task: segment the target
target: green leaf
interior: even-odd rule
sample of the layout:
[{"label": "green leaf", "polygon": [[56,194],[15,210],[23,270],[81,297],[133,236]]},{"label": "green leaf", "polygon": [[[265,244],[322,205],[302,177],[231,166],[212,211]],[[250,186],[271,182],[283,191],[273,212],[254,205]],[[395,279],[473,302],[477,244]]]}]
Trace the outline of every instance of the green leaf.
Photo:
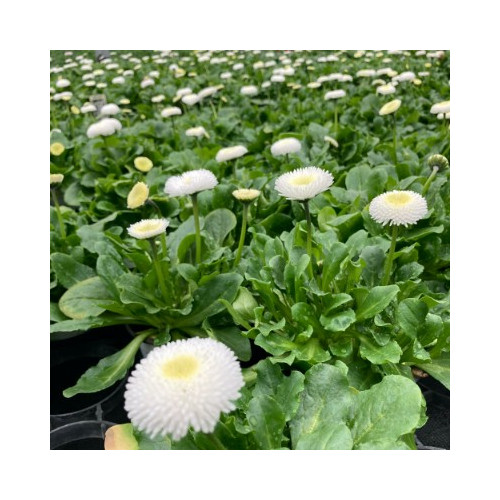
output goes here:
[{"label": "green leaf", "polygon": [[77,283],[92,277],[95,276],[94,270],[88,266],[80,263],[68,255],[60,253],[53,253],[50,257],[52,268],[56,276],[58,282],[66,288],[68,289]]},{"label": "green leaf", "polygon": [[62,296],[59,302],[60,310],[67,316],[72,319],[80,319],[97,316],[103,313],[105,309],[100,306],[113,302],[113,298],[104,284],[98,276],[96,276],[77,283],[67,290]]},{"label": "green leaf", "polygon": [[144,307],[149,314],[155,314],[160,310],[162,305],[152,292],[149,291],[142,277],[138,275],[128,273],[123,275],[115,282],[120,293],[120,299],[123,304],[138,304]]},{"label": "green leaf", "polygon": [[336,313],[335,314],[326,316],[322,315],[320,317],[320,321],[324,328],[329,331],[334,332],[342,332],[346,330],[350,325],[356,322],[356,315],[352,309],[348,309],[348,310]]},{"label": "green leaf", "polygon": [[417,364],[416,366],[426,372],[434,378],[443,384],[446,388],[450,390],[450,358],[442,358],[440,359],[433,359],[431,363],[425,363]]},{"label": "green leaf", "polygon": [[256,441],[260,449],[271,450],[280,448],[283,437],[283,432],[285,425],[285,416],[280,406],[275,399],[267,395],[263,395],[254,398],[250,401],[247,412],[247,420],[255,435]]},{"label": "green leaf", "polygon": [[353,301],[353,297],[351,295],[344,293],[337,294],[333,294],[325,296],[323,303],[323,313],[325,316],[335,309],[341,306]]},{"label": "green leaf", "polygon": [[373,443],[383,442],[396,444],[400,437],[415,430],[419,424],[422,401],[422,395],[418,386],[412,381],[405,377],[397,375],[387,375],[380,383],[373,386],[368,390],[359,393],[356,399],[353,415],[353,425],[351,430],[353,436],[355,449],[368,448],[374,448]]},{"label": "green leaf", "polygon": [[362,272],[362,276],[367,286],[373,286],[378,283],[383,271],[385,259],[385,252],[381,247],[373,245],[365,247],[361,252],[360,257],[366,264]]},{"label": "green leaf", "polygon": [[230,327],[216,328],[211,328],[214,337],[215,337],[231,349],[241,361],[249,361],[251,357],[251,347],[249,339],[243,336],[238,328],[234,326],[228,326]]},{"label": "green leaf", "polygon": [[241,283],[243,279],[241,275],[234,273],[229,273],[225,274],[221,274],[215,277],[196,290],[193,295],[193,306],[190,314],[184,317],[175,320],[175,326],[180,327],[186,327],[199,325],[207,318],[224,310],[225,306],[218,299],[224,299],[231,303],[234,299]]},{"label": "green leaf", "polygon": [[388,285],[386,286],[377,286],[371,289],[366,297],[358,306],[356,312],[357,320],[362,321],[371,318],[385,309],[394,298],[395,298],[399,291],[399,287],[396,285]]},{"label": "green leaf", "polygon": [[101,359],[97,365],[88,369],[79,379],[75,385],[63,391],[63,395],[68,398],[81,393],[94,393],[105,389],[111,386],[117,381],[125,377],[129,368],[133,365],[136,354],[144,339],[151,334],[151,329],[135,337],[125,348],[110,356]]},{"label": "green leaf", "polygon": [[295,449],[302,450],[351,450],[353,442],[351,432],[345,423],[341,422],[328,422],[320,425],[312,432],[299,437]]},{"label": "green leaf", "polygon": [[330,250],[325,256],[323,261],[322,284],[322,290],[325,291],[329,288],[332,282],[340,272],[340,266],[342,262],[348,255],[348,248],[344,243],[338,242],[334,242]]},{"label": "green leaf", "polygon": [[205,218],[204,228],[214,239],[221,247],[227,235],[236,227],[237,220],[235,214],[226,208],[219,208],[209,213]]},{"label": "green leaf", "polygon": [[[300,406],[290,425],[292,444],[292,448],[297,449],[299,445],[303,448],[308,444],[321,442],[330,449],[351,449],[352,442],[349,442],[347,434],[348,428],[345,423],[349,417],[354,395],[350,390],[345,373],[338,367],[326,364],[318,364],[309,369],[305,376],[305,384]],[[333,432],[328,431],[328,426],[332,427],[332,421],[340,427]]]},{"label": "green leaf", "polygon": [[361,343],[359,352],[361,357],[368,360],[374,364],[397,363],[401,359],[402,351],[399,345],[396,341],[392,340],[382,347],[372,342],[367,338],[363,336],[360,336]]},{"label": "green leaf", "polygon": [[98,257],[96,265],[96,270],[102,281],[107,285],[108,289],[113,295],[115,299],[119,299],[120,294],[116,284],[117,280],[124,274],[127,272],[122,263],[118,261],[109,255],[103,254]]},{"label": "green leaf", "polygon": [[244,320],[249,321],[254,321],[255,317],[254,310],[259,305],[253,296],[250,291],[243,287],[240,287],[237,295],[232,305],[234,309]]},{"label": "green leaf", "polygon": [[405,334],[412,338],[416,338],[419,331],[423,326],[428,312],[428,306],[423,302],[415,298],[409,298],[399,302],[396,312],[396,316],[398,323]]}]

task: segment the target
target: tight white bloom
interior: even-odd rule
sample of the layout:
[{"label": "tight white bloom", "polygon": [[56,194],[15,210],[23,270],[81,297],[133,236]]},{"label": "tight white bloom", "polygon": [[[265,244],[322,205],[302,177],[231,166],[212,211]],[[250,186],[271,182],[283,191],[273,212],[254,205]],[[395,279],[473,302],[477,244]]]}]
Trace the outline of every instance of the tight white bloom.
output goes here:
[{"label": "tight white bloom", "polygon": [[209,87],[208,87],[201,90],[197,95],[199,99],[200,100],[213,95],[217,93],[218,92],[218,88],[213,86]]},{"label": "tight white bloom", "polygon": [[376,75],[376,71],[372,69],[362,69],[364,70],[359,70],[356,74],[356,76],[361,77],[372,77]]},{"label": "tight white bloom", "polygon": [[412,81],[416,77],[415,73],[410,71],[407,71],[393,77],[394,80],[401,82],[408,81]]},{"label": "tight white bloom", "polygon": [[122,76],[118,76],[112,79],[112,83],[115,84],[120,85],[125,83],[125,78]]},{"label": "tight white bloom", "polygon": [[396,190],[381,194],[372,200],[369,207],[369,213],[374,220],[384,225],[388,223],[391,225],[404,225],[405,227],[409,224],[413,224],[424,217],[427,212],[427,202],[420,194],[412,191],[400,191]]},{"label": "tight white bloom", "polygon": [[120,109],[117,104],[112,103],[108,103],[110,104],[106,104],[101,108],[100,113],[102,115],[114,115],[120,113]]},{"label": "tight white bloom", "polygon": [[381,109],[379,111],[379,115],[383,116],[384,115],[391,114],[397,111],[401,105],[401,100],[397,99],[395,99],[383,105]]},{"label": "tight white bloom", "polygon": [[382,85],[378,87],[377,86],[376,92],[379,94],[383,95],[387,95],[392,94],[396,92],[396,88],[390,83]]},{"label": "tight white bloom", "polygon": [[143,182],[137,182],[133,187],[129,193],[127,197],[127,208],[134,209],[144,205],[149,196],[149,189],[147,185]]},{"label": "tight white bloom", "polygon": [[152,79],[147,77],[143,79],[140,85],[142,87],[140,88],[145,88],[149,86],[151,86],[155,84],[155,81]]},{"label": "tight white bloom", "polygon": [[233,65],[232,69],[236,71],[240,70],[244,68],[244,64],[240,63],[237,63]]},{"label": "tight white bloom", "polygon": [[192,89],[187,87],[186,88],[182,88],[177,90],[176,95],[178,97],[182,97],[186,95],[188,95],[192,93]]},{"label": "tight white bloom", "polygon": [[68,91],[64,91],[64,92],[54,94],[53,99],[55,101],[63,100],[64,101],[69,101],[73,95],[72,92]]},{"label": "tight white bloom", "polygon": [[249,86],[245,86],[241,87],[240,92],[243,95],[247,95],[252,96],[257,94],[258,93],[258,89],[256,86],[250,85]]},{"label": "tight white bloom", "polygon": [[270,86],[271,84],[270,80],[262,83],[262,88],[266,88]]},{"label": "tight white bloom", "polygon": [[336,99],[341,98],[346,96],[346,92],[344,90],[340,89],[336,90],[333,90],[326,93],[324,97],[325,100]]},{"label": "tight white bloom", "polygon": [[165,96],[163,94],[159,94],[161,95],[154,96],[151,98],[151,102],[155,103],[159,103],[165,100]]},{"label": "tight white bloom", "polygon": [[71,84],[69,80],[61,78],[62,79],[57,80],[56,85],[57,88],[64,88],[70,86],[70,84]]},{"label": "tight white bloom", "polygon": [[134,158],[134,166],[140,171],[145,173],[150,171],[151,170],[153,166],[153,162],[147,157],[141,156]]},{"label": "tight white bloom", "polygon": [[285,76],[277,74],[277,75],[272,75],[270,81],[276,83],[281,83],[285,81]]},{"label": "tight white bloom", "polygon": [[252,201],[258,197],[260,195],[261,191],[256,189],[244,189],[233,190],[232,195],[237,199],[244,202]]},{"label": "tight white bloom", "polygon": [[276,179],[275,188],[280,195],[292,200],[307,200],[328,189],[333,183],[333,177],[329,172],[313,166],[300,168],[288,173],[282,175]]},{"label": "tight white bloom", "polygon": [[87,130],[87,137],[92,138],[99,136],[107,136],[111,135],[122,128],[121,123],[117,119],[111,118],[104,118],[98,122],[89,126]]},{"label": "tight white bloom", "polygon": [[64,178],[64,175],[62,174],[50,174],[50,184],[57,184],[62,182]]},{"label": "tight white bloom", "polygon": [[199,127],[194,127],[190,128],[185,131],[186,136],[195,137],[209,136],[203,126],[197,126]]},{"label": "tight white bloom", "polygon": [[182,111],[179,107],[173,106],[171,107],[169,107],[162,110],[161,115],[163,117],[169,117],[177,115],[182,115]]},{"label": "tight white bloom", "polygon": [[432,114],[445,113],[449,113],[450,111],[450,101],[442,101],[444,102],[437,103],[432,106],[430,111]]},{"label": "tight white bloom", "polygon": [[284,138],[274,143],[271,147],[271,153],[275,156],[292,153],[297,153],[301,148],[301,144],[299,140],[295,138]]},{"label": "tight white bloom", "polygon": [[337,141],[333,138],[329,136],[324,136],[324,141],[327,142],[337,148],[339,147],[339,145]]},{"label": "tight white bloom", "polygon": [[224,148],[218,151],[215,158],[217,162],[223,162],[238,158],[246,154],[248,151],[246,147],[242,145],[237,145],[230,147]]},{"label": "tight white bloom", "polygon": [[232,74],[231,72],[224,72],[220,74],[220,78],[223,79],[227,79],[231,78]]},{"label": "tight white bloom", "polygon": [[309,82],[307,85],[308,88],[315,89],[321,87],[321,82],[317,81],[315,82]]},{"label": "tight white bloom", "polygon": [[129,226],[127,230],[130,236],[139,239],[145,239],[153,237],[164,233],[169,224],[169,221],[165,219],[144,219],[140,221]]},{"label": "tight white bloom", "polygon": [[199,96],[195,94],[190,94],[183,96],[182,99],[181,99],[183,103],[189,106],[191,106],[199,102],[200,100]]},{"label": "tight white bloom", "polygon": [[214,188],[218,183],[218,182],[215,176],[210,170],[203,169],[202,169],[188,171],[178,176],[173,176],[167,179],[164,190],[169,196],[179,196],[190,195],[205,190]]},{"label": "tight white bloom", "polygon": [[155,349],[137,365],[128,380],[125,393],[125,409],[134,427],[144,432],[153,439],[158,436],[164,437],[170,435],[173,440],[179,440],[186,435],[190,426],[196,431],[208,433],[213,432],[219,420],[221,412],[229,412],[235,409],[234,401],[240,397],[240,390],[244,384],[241,368],[233,352],[226,345],[211,338],[191,338],[168,343]]}]

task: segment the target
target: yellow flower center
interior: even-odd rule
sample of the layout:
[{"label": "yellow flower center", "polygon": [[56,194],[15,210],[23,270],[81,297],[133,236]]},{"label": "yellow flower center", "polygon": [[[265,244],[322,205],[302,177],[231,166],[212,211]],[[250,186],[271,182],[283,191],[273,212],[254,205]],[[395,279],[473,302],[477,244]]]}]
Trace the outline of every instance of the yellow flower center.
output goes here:
[{"label": "yellow flower center", "polygon": [[297,186],[307,185],[315,181],[317,177],[315,174],[302,174],[295,177],[290,180],[290,184]]},{"label": "yellow flower center", "polygon": [[194,356],[188,355],[180,355],[168,361],[162,366],[162,372],[166,379],[190,379],[198,372],[199,366],[199,362]]},{"label": "yellow flower center", "polygon": [[386,199],[386,201],[390,204],[394,206],[401,206],[405,205],[411,201],[412,197],[408,193],[402,192],[397,192],[395,193],[391,193],[387,194]]}]

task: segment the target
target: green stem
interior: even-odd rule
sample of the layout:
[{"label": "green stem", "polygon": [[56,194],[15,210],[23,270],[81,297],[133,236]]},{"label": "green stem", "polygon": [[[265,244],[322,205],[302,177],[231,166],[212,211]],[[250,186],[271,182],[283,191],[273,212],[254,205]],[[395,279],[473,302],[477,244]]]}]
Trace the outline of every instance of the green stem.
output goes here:
[{"label": "green stem", "polygon": [[248,213],[249,203],[243,203],[243,207],[242,222],[241,231],[237,253],[236,258],[234,264],[236,268],[240,261],[243,249],[245,239],[247,224]]},{"label": "green stem", "polygon": [[212,433],[211,434],[207,434],[207,438],[210,440],[217,450],[226,450],[226,448],[216,436]]},{"label": "green stem", "polygon": [[212,99],[211,97],[209,100],[210,105],[213,115],[213,119],[216,120],[217,118],[217,113],[213,104]]},{"label": "green stem", "polygon": [[422,196],[425,196],[432,182],[436,176],[439,169],[439,167],[438,166],[434,166],[432,171],[425,184],[424,185],[422,192]]},{"label": "green stem", "polygon": [[338,108],[336,103],[334,101],[333,107],[334,105],[334,128],[336,136],[337,136],[338,132]]},{"label": "green stem", "polygon": [[393,227],[391,243],[390,249],[385,263],[384,272],[384,276],[382,281],[382,285],[387,285],[389,282],[394,255],[396,244],[398,229],[398,225],[394,225]]},{"label": "green stem", "polygon": [[62,239],[66,239],[66,233],[64,224],[59,204],[57,198],[56,193],[54,189],[51,189],[51,192],[52,198],[56,212],[57,217],[61,235]]},{"label": "green stem", "polygon": [[312,249],[312,226],[310,213],[309,206],[309,200],[304,200],[303,203],[306,217],[307,225],[307,252],[310,258],[309,265],[309,272],[311,278],[313,274],[312,262],[313,260]]},{"label": "green stem", "polygon": [[393,161],[396,167],[397,163],[397,133],[396,118],[395,113],[392,114],[393,118]]},{"label": "green stem", "polygon": [[168,293],[165,285],[165,281],[161,267],[160,261],[159,261],[154,238],[149,240],[151,246],[153,257],[153,262],[157,276],[157,279],[161,292],[166,303],[167,304],[170,302]]},{"label": "green stem", "polygon": [[191,195],[192,199],[193,209],[194,222],[195,226],[195,231],[196,253],[196,264],[201,264],[201,236],[200,229],[199,214],[197,196],[197,192]]},{"label": "green stem", "polygon": [[[162,257],[165,258],[167,257],[166,233],[162,233],[160,237],[160,239],[162,250]],[[160,218],[164,218],[163,217],[161,210],[157,204],[152,199],[148,198],[147,203],[153,206],[155,210]]]}]

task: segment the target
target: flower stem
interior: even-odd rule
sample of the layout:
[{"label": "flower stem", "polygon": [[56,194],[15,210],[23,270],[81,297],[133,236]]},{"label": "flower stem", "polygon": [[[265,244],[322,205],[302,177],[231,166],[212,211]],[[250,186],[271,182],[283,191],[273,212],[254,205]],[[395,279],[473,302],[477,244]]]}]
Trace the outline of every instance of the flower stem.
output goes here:
[{"label": "flower stem", "polygon": [[389,282],[394,255],[396,244],[398,230],[398,226],[394,224],[393,229],[390,249],[385,263],[384,272],[384,276],[382,281],[382,285],[387,285]]},{"label": "flower stem", "polygon": [[337,136],[338,132],[338,108],[336,103],[334,101],[333,107],[334,105],[334,128],[336,136]]},{"label": "flower stem", "polygon": [[208,434],[207,433],[207,438],[210,440],[217,450],[226,450],[226,448],[221,442],[218,437],[217,437],[212,433]]},{"label": "flower stem", "polygon": [[425,184],[424,185],[422,192],[422,196],[425,196],[432,182],[436,176],[439,169],[439,167],[438,166],[434,166],[432,171]]},{"label": "flower stem", "polygon": [[192,199],[193,209],[194,222],[195,226],[195,231],[196,253],[196,264],[201,264],[201,236],[200,231],[199,214],[197,196],[197,192],[191,195]]},{"label": "flower stem", "polygon": [[159,261],[154,238],[149,240],[151,246],[153,257],[153,262],[157,276],[158,283],[162,294],[164,299],[167,305],[169,302],[169,298],[167,290],[165,285],[165,281],[161,267],[160,261]]},{"label": "flower stem", "polygon": [[236,258],[234,262],[234,268],[238,265],[240,261],[243,249],[246,232],[247,224],[248,213],[249,203],[243,203],[243,207],[242,222],[241,231],[237,253]]},{"label": "flower stem", "polygon": [[54,189],[51,189],[51,193],[59,225],[59,227],[62,239],[66,239],[66,233],[64,224],[59,204],[57,198],[56,193]]},{"label": "flower stem", "polygon": [[[162,257],[167,258],[167,254],[166,233],[162,233],[160,237],[160,239],[162,250]],[[156,202],[149,198],[148,197],[147,202],[147,203],[154,207],[155,210],[160,218],[164,218],[160,209]]]},{"label": "flower stem", "polygon": [[309,207],[309,200],[304,200],[303,203],[306,217],[307,225],[307,252],[310,258],[309,265],[308,267],[311,278],[313,273],[312,262],[313,258],[312,251],[312,228],[310,212]]},{"label": "flower stem", "polygon": [[395,113],[392,114],[393,118],[393,161],[396,166],[397,164],[397,133],[396,118]]}]

